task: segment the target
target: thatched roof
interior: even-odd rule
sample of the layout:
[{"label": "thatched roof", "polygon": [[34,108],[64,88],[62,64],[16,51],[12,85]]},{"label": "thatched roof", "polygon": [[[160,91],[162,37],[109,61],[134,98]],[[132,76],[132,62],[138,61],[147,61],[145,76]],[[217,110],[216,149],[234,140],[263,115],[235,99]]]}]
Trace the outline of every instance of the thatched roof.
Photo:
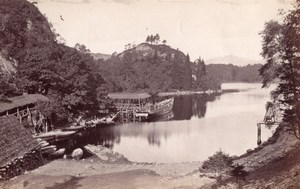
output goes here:
[{"label": "thatched roof", "polygon": [[4,117],[0,117],[0,166],[3,166],[12,160],[23,155],[28,152],[34,148],[38,146],[38,145],[37,141],[33,138],[30,131],[23,127],[23,125],[19,122],[15,116],[2,116]]},{"label": "thatched roof", "polygon": [[151,97],[149,94],[145,93],[112,93],[108,94],[108,97],[114,99],[143,99]]},{"label": "thatched roof", "polygon": [[0,113],[15,108],[23,106],[30,104],[33,104],[39,101],[49,101],[49,99],[45,96],[38,94],[25,94],[23,95],[10,98],[9,97],[7,102],[0,102]]}]

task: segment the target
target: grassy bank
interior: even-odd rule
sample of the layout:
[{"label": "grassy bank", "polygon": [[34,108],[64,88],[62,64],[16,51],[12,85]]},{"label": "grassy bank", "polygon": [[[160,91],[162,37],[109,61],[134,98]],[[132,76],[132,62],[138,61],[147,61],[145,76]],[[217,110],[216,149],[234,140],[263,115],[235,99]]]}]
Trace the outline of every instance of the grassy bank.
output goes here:
[{"label": "grassy bank", "polygon": [[226,187],[231,189],[240,188],[250,189],[255,188],[275,188],[279,189],[288,188],[300,188],[300,145],[300,141],[296,139],[295,135],[288,133],[281,128],[278,128],[270,139],[260,146],[234,159],[233,164],[245,165],[245,169],[249,174],[246,178],[246,180],[237,182],[235,178],[229,176],[225,179],[219,182],[216,181],[207,185],[201,187],[202,189],[215,188],[217,189]]}]

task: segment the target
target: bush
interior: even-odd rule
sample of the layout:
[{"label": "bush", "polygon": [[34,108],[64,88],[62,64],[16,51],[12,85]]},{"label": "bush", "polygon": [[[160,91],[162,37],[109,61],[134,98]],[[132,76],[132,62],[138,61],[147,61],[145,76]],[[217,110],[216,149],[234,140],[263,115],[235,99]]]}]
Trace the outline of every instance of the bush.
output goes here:
[{"label": "bush", "polygon": [[234,166],[232,166],[233,169],[231,171],[231,175],[236,178],[236,181],[239,182],[241,180],[245,181],[247,175],[248,177],[249,173],[243,169],[246,167],[244,165],[240,165],[238,164]]},{"label": "bush", "polygon": [[202,165],[201,168],[209,172],[212,172],[216,174],[217,178],[222,179],[222,174],[229,169],[232,163],[232,158],[227,154],[225,154],[222,150],[218,150],[214,155],[209,157],[208,160],[205,160]]}]

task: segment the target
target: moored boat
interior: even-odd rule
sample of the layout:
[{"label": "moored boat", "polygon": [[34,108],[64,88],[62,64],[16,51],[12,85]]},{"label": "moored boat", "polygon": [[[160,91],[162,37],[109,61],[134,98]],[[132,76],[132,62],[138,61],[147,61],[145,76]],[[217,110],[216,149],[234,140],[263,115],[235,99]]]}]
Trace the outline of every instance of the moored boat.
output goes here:
[{"label": "moored boat", "polygon": [[54,152],[49,154],[49,156],[54,157],[58,157],[63,156],[66,150],[65,148],[60,148],[62,149],[58,149],[58,150]]},{"label": "moored boat", "polygon": [[45,133],[40,133],[36,135],[33,135],[33,138],[39,138],[44,140],[48,142],[51,141],[63,140],[68,139],[73,136],[76,132],[77,131],[63,131],[59,130],[57,131],[52,131]]},{"label": "moored boat", "polygon": [[174,99],[174,97],[166,98],[163,100],[157,102],[153,102],[153,100],[149,94],[145,93],[112,93],[107,96],[114,100],[115,105],[118,111],[118,115],[120,115],[120,118],[122,122],[133,121],[143,121],[147,120],[151,117],[156,116],[160,116],[164,114],[168,114],[172,110]]}]

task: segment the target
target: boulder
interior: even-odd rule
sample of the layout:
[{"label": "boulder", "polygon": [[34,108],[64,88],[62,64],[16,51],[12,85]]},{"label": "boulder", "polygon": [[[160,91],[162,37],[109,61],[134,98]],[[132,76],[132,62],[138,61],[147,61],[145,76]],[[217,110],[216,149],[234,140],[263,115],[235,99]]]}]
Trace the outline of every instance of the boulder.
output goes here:
[{"label": "boulder", "polygon": [[80,148],[78,148],[74,150],[73,151],[71,155],[72,158],[77,160],[81,159],[81,158],[83,155],[83,150]]}]

